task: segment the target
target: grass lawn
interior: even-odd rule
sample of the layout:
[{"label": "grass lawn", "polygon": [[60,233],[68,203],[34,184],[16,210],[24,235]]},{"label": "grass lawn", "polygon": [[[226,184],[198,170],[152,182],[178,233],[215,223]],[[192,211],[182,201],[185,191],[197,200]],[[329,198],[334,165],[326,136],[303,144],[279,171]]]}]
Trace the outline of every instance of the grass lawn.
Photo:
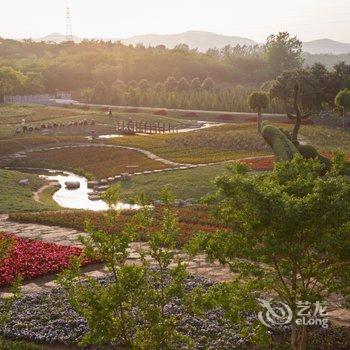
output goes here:
[{"label": "grass lawn", "polygon": [[97,178],[99,179],[117,175],[124,172],[132,173],[141,171],[167,168],[170,166],[160,162],[150,159],[141,153],[136,151],[124,149],[101,147],[79,147],[73,148],[58,149],[28,153],[26,158],[22,160],[16,160],[8,162],[10,166],[16,166],[40,168],[62,169],[84,174],[91,178]]},{"label": "grass lawn", "polygon": [[163,188],[167,188],[179,199],[187,199],[191,198],[197,201],[215,190],[215,186],[213,182],[216,176],[223,174],[227,167],[223,164],[219,165],[202,167],[198,168],[182,170],[176,170],[169,172],[154,174],[142,175],[134,176],[131,181],[122,183],[120,193],[122,200],[131,201],[137,197],[142,192],[146,194],[149,198],[157,198]]},{"label": "grass lawn", "polygon": [[[0,213],[7,213],[15,211],[33,211],[52,210],[56,210],[60,207],[53,202],[47,201],[43,204],[36,202],[33,198],[33,192],[36,191],[45,184],[44,180],[33,174],[28,174],[15,171],[4,170],[0,170]],[[17,183],[22,179],[29,179],[29,186],[23,187]]]}]

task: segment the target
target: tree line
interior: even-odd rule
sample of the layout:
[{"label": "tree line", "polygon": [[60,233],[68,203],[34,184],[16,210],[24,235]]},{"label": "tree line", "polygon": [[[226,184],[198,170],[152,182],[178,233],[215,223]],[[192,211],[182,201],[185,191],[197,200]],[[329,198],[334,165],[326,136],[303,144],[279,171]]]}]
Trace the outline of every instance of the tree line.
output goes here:
[{"label": "tree line", "polygon": [[350,87],[350,65],[343,62],[335,64],[330,70],[318,62],[309,67],[305,67],[303,57],[301,41],[285,32],[270,36],[263,46],[227,46],[221,49],[214,48],[202,53],[181,43],[171,50],[162,45],[150,47],[92,40],[86,40],[78,44],[71,42],[56,44],[29,40],[19,41],[0,38],[0,99],[7,94],[33,94],[60,91],[71,91],[76,99],[81,99],[87,102],[159,107],[245,111],[250,110],[246,99],[252,91],[261,88],[269,93],[272,100],[269,112],[281,112],[291,108],[293,85],[297,80],[301,88],[301,106],[309,111],[318,111],[327,106],[334,107],[334,98],[339,90]]}]

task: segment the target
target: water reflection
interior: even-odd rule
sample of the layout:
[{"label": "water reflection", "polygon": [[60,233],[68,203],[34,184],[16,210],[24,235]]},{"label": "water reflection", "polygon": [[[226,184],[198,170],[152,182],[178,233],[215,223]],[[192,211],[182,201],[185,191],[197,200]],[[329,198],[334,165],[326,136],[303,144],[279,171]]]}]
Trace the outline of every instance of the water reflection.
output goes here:
[{"label": "water reflection", "polygon": [[[88,182],[86,178],[69,172],[55,171],[51,170],[52,175],[40,175],[40,177],[44,178],[50,181],[57,181],[60,185],[60,189],[54,193],[53,198],[59,205],[65,208],[76,209],[80,209],[98,211],[108,210],[108,204],[102,200],[90,200],[88,194],[93,192],[93,190],[88,188],[87,183]],[[139,206],[120,202],[116,205],[116,209],[138,209]],[[72,181],[81,183],[79,189],[70,190],[66,189],[65,182]]]}]

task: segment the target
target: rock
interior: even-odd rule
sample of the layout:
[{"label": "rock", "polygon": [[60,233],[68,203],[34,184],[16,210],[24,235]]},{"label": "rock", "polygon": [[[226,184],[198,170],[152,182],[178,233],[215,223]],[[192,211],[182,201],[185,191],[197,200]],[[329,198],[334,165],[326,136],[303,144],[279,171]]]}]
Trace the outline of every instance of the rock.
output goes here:
[{"label": "rock", "polygon": [[88,181],[87,185],[89,189],[93,188],[98,185],[98,181]]},{"label": "rock", "polygon": [[90,194],[88,198],[90,199],[88,200],[95,201],[102,199],[100,197],[100,195],[96,195],[92,194],[93,195]]},{"label": "rock", "polygon": [[130,181],[131,179],[131,175],[128,173],[121,173],[121,180],[124,181]]},{"label": "rock", "polygon": [[65,184],[66,188],[70,190],[76,189],[80,188],[80,182],[76,181],[66,181]]},{"label": "rock", "polygon": [[102,179],[98,182],[102,185],[104,185],[108,184],[108,180],[106,179]]},{"label": "rock", "polygon": [[29,179],[22,179],[18,181],[19,185],[24,186],[28,186],[29,184]]},{"label": "rock", "polygon": [[112,182],[116,181],[115,180],[115,178],[113,177],[108,177],[108,179],[107,179],[109,183]]}]

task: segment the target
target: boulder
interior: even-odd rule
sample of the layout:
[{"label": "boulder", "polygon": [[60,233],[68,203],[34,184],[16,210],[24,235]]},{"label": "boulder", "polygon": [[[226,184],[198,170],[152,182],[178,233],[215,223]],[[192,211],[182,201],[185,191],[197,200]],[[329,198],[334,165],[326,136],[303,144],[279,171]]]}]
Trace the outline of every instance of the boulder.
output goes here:
[{"label": "boulder", "polygon": [[24,187],[29,185],[29,179],[22,179],[21,180],[20,179],[18,183],[20,183],[18,184]]},{"label": "boulder", "polygon": [[88,181],[87,186],[89,186],[87,187],[91,189],[98,185],[98,181]]},{"label": "boulder", "polygon": [[66,189],[71,190],[80,188],[80,182],[78,181],[66,181],[65,183]]}]

